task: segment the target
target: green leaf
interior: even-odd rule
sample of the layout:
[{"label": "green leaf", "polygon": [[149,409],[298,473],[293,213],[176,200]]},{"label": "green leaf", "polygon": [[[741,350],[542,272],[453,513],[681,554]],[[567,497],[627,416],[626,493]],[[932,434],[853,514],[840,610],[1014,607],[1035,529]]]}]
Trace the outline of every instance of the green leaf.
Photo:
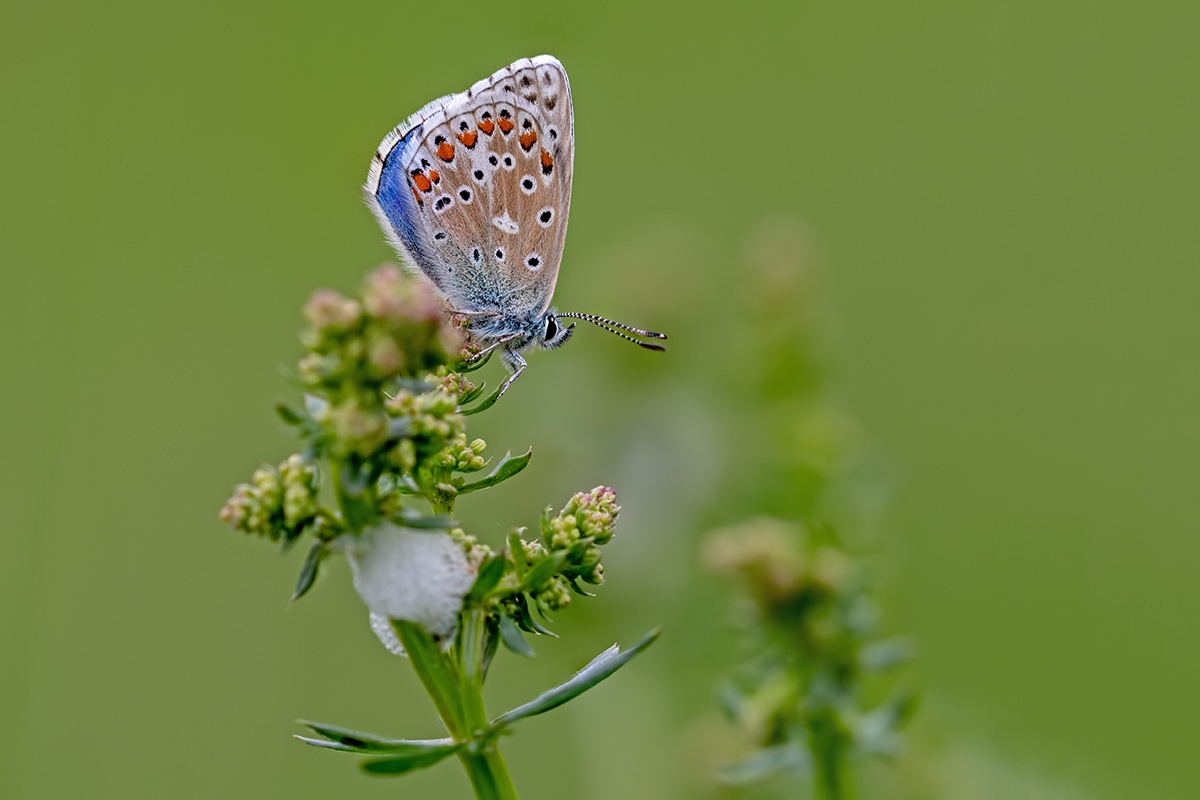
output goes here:
[{"label": "green leaf", "polygon": [[527,641],[517,626],[507,614],[501,614],[499,620],[499,628],[501,639],[506,647],[513,652],[531,658],[536,658],[536,652]]},{"label": "green leaf", "polygon": [[532,457],[532,447],[525,453],[514,458],[509,452],[502,458],[493,471],[487,476],[477,481],[467,484],[459,489],[459,495],[497,485],[521,472],[529,463]]},{"label": "green leaf", "polygon": [[570,679],[527,703],[502,714],[493,720],[493,727],[498,728],[509,725],[521,719],[543,713],[566,703],[593,687],[612,675],[633,657],[645,649],[656,640],[661,633],[661,627],[651,631],[632,647],[622,653],[616,644],[600,654]]},{"label": "green leaf", "polygon": [[323,542],[316,542],[309,551],[304,563],[291,599],[291,603],[298,599],[311,589],[317,576],[320,563],[329,551]]},{"label": "green leaf", "polygon": [[[485,622],[485,636],[483,653],[482,658],[482,674],[486,678],[490,665],[499,645],[500,639],[498,619],[493,615],[488,615]],[[505,615],[500,614],[501,618]]]},{"label": "green leaf", "polygon": [[918,699],[916,693],[910,689],[903,687],[896,690],[880,705],[860,717],[855,735],[858,746],[864,751],[884,755],[895,755],[899,750],[899,738],[895,735],[911,717],[915,711]]},{"label": "green leaf", "polygon": [[890,670],[902,665],[912,659],[912,646],[906,639],[896,638],[871,643],[862,647],[859,654],[859,664],[864,670],[878,672]]},{"label": "green leaf", "polygon": [[369,484],[369,469],[367,465],[355,466],[349,463],[343,463],[341,470],[341,483],[344,493],[350,497],[355,498],[362,497]]},{"label": "green leaf", "polygon": [[413,740],[386,738],[375,734],[352,730],[332,725],[305,720],[296,720],[300,724],[309,728],[329,740],[313,739],[297,735],[296,738],[314,746],[363,754],[388,755],[407,755],[450,747],[456,748],[462,745],[449,738],[422,740]]},{"label": "green leaf", "polygon": [[530,613],[526,594],[518,593],[512,596],[514,607],[512,611],[515,623],[524,631],[558,638],[556,634],[537,623]]},{"label": "green leaf", "polygon": [[741,719],[746,701],[746,695],[732,682],[724,679],[717,688],[717,703],[720,710],[730,722],[736,722]]},{"label": "green leaf", "polygon": [[502,555],[493,555],[485,560],[480,566],[477,576],[466,599],[466,605],[479,605],[484,601],[492,590],[496,588],[506,571],[507,561]]},{"label": "green leaf", "polygon": [[588,592],[580,587],[577,583],[575,577],[569,577],[567,581],[571,589],[577,594],[587,597],[594,597],[596,594]]},{"label": "green leaf", "polygon": [[718,769],[718,777],[725,783],[736,785],[743,785],[763,780],[774,775],[807,771],[811,766],[810,756],[797,743],[789,742],[760,750],[741,762]]},{"label": "green leaf", "polygon": [[443,721],[452,734],[461,730],[464,718],[459,677],[457,667],[442,650],[437,641],[417,623],[393,619],[391,623],[424,687],[437,707]]},{"label": "green leaf", "polygon": [[485,356],[471,360],[460,360],[455,364],[454,371],[464,374],[478,370],[486,364],[494,354],[495,350],[491,350]]},{"label": "green leaf", "polygon": [[528,568],[528,562],[523,544],[523,541],[520,534],[525,529],[518,529],[509,533],[507,537],[508,552],[514,564],[515,570],[519,578],[523,578]]},{"label": "green leaf", "polygon": [[462,394],[459,399],[459,405],[460,407],[472,402],[482,395],[486,386],[486,381],[479,384],[469,391]]},{"label": "green leaf", "polygon": [[486,410],[495,404],[504,388],[504,384],[501,384],[495,391],[477,405],[468,409],[463,409],[459,406],[459,413],[465,416],[476,414]]},{"label": "green leaf", "polygon": [[415,753],[411,755],[367,760],[361,764],[362,769],[368,773],[378,775],[397,775],[428,767],[455,753],[463,747],[464,743],[456,743],[452,746],[437,750],[431,750],[421,753]]},{"label": "green leaf", "polygon": [[524,576],[521,583],[520,591],[527,592],[538,588],[546,581],[560,571],[568,555],[567,551],[559,551],[540,558]]},{"label": "green leaf", "polygon": [[295,426],[305,423],[308,419],[284,403],[277,403],[274,410],[286,425]]}]

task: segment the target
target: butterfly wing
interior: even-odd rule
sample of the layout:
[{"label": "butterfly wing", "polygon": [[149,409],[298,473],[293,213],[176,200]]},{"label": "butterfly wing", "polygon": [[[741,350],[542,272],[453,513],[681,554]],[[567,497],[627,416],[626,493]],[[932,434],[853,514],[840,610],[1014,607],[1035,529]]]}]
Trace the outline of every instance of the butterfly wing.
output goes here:
[{"label": "butterfly wing", "polygon": [[454,308],[467,311],[494,311],[513,318],[541,317],[550,304],[562,256],[569,211],[573,158],[573,114],[567,74],[556,58],[546,55],[517,61],[476,84],[464,93],[449,95],[426,105],[384,138],[373,159],[364,189],[367,201],[406,266],[428,278]]}]

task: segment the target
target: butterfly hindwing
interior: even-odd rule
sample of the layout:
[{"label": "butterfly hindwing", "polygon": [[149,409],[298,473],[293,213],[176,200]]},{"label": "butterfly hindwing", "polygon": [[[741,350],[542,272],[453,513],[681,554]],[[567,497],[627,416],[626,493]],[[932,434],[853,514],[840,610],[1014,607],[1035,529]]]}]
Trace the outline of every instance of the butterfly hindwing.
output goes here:
[{"label": "butterfly hindwing", "polygon": [[405,263],[429,278],[452,306],[460,310],[542,313],[549,306],[561,260],[569,210],[573,157],[573,118],[568,80],[560,63],[550,55],[517,61],[459,94],[449,95],[425,106],[386,137],[373,160],[365,188],[368,201]]}]

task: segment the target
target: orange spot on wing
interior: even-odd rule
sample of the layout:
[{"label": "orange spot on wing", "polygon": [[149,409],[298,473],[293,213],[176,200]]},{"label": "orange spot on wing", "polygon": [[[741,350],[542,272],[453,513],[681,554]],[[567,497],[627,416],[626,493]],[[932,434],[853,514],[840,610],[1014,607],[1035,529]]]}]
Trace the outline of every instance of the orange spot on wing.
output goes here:
[{"label": "orange spot on wing", "polygon": [[531,130],[521,134],[518,138],[522,149],[528,152],[537,140],[537,135],[536,131]]},{"label": "orange spot on wing", "polygon": [[430,170],[429,175],[429,180],[434,184],[440,183],[440,177],[439,173],[435,170]]},{"label": "orange spot on wing", "polygon": [[429,192],[432,188],[432,184],[429,178],[423,174],[418,173],[412,176],[412,181],[416,188],[423,192]]},{"label": "orange spot on wing", "polygon": [[469,149],[474,147],[477,139],[477,133],[474,131],[465,131],[457,135],[457,138]]},{"label": "orange spot on wing", "polygon": [[423,206],[423,202],[415,187],[410,187],[418,204]]},{"label": "orange spot on wing", "polygon": [[439,158],[446,162],[450,162],[454,156],[454,146],[448,142],[444,141],[437,148],[436,153]]},{"label": "orange spot on wing", "polygon": [[551,173],[554,165],[554,161],[550,154],[543,148],[541,151],[540,159],[542,167],[542,172],[547,175]]},{"label": "orange spot on wing", "polygon": [[513,129],[514,123],[511,119],[507,119],[501,118],[498,123],[503,133],[507,134]]},{"label": "orange spot on wing", "polygon": [[480,120],[478,124],[479,129],[489,136],[492,135],[495,127],[494,121],[490,119]]}]

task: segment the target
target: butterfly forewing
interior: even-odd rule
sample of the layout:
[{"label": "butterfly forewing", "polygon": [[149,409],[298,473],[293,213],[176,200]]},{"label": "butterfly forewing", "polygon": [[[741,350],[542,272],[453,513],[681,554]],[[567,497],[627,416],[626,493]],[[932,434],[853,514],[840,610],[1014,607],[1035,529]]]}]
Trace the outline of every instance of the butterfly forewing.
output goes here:
[{"label": "butterfly forewing", "polygon": [[456,309],[541,314],[549,306],[562,255],[569,210],[573,155],[573,119],[568,80],[560,62],[548,55],[515,62],[460,94],[450,95],[425,106],[385,138],[376,154],[365,187],[369,203],[405,261],[429,278]]}]

